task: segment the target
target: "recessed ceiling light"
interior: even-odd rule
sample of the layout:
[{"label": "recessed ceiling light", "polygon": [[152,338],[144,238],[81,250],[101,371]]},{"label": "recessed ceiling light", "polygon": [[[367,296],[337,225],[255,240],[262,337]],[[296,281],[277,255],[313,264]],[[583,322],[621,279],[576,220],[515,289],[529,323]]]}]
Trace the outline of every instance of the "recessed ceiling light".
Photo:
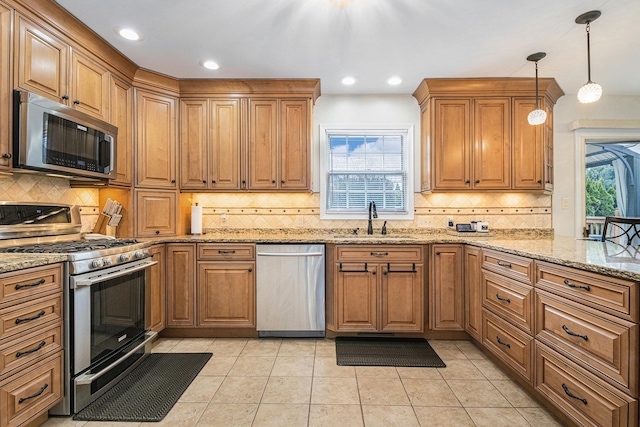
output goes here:
[{"label": "recessed ceiling light", "polygon": [[355,84],[357,82],[357,78],[353,76],[345,76],[340,79],[341,83],[348,86]]},{"label": "recessed ceiling light", "polygon": [[120,36],[128,40],[135,41],[139,41],[141,38],[139,34],[135,31],[133,29],[127,28],[121,28],[117,30],[117,32]]},{"label": "recessed ceiling light", "polygon": [[390,77],[387,81],[388,84],[394,86],[398,85],[402,83],[402,78],[398,76],[392,76],[394,77]]},{"label": "recessed ceiling light", "polygon": [[215,62],[211,60],[205,60],[207,61],[202,61],[201,64],[204,67],[210,70],[216,70],[220,68],[220,66]]}]

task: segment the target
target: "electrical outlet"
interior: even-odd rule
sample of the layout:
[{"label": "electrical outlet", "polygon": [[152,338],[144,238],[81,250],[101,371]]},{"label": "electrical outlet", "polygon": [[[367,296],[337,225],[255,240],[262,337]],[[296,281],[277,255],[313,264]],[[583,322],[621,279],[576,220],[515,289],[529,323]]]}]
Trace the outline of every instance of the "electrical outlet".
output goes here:
[{"label": "electrical outlet", "polygon": [[454,229],[454,219],[450,217],[449,219],[448,217],[447,227],[452,229],[453,227]]},{"label": "electrical outlet", "polygon": [[568,210],[570,207],[570,203],[569,198],[563,197],[561,200],[561,208],[564,210]]},{"label": "electrical outlet", "polygon": [[227,221],[227,217],[226,213],[222,212],[221,215],[221,220],[222,226],[226,227],[228,225]]},{"label": "electrical outlet", "polygon": [[304,217],[302,215],[298,215],[296,219],[297,225],[297,227],[303,227],[304,225]]}]

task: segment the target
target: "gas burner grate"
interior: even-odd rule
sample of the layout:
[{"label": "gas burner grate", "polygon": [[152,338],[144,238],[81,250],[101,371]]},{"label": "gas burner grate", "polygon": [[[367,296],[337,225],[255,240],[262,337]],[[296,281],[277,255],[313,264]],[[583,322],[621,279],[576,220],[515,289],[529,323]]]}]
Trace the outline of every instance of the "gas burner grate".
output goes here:
[{"label": "gas burner grate", "polygon": [[137,240],[133,239],[100,239],[96,240],[79,240],[66,242],[52,243],[46,243],[20,246],[0,248],[0,252],[9,253],[73,253],[94,251],[137,244]]}]

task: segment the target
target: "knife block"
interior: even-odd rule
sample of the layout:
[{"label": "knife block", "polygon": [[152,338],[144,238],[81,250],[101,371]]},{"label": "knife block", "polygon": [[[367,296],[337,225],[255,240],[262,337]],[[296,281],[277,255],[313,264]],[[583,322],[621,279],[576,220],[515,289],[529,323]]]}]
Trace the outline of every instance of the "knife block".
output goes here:
[{"label": "knife block", "polygon": [[107,233],[107,225],[111,218],[111,217],[105,214],[101,213],[98,218],[94,227],[93,232],[94,233],[96,233],[106,235]]}]

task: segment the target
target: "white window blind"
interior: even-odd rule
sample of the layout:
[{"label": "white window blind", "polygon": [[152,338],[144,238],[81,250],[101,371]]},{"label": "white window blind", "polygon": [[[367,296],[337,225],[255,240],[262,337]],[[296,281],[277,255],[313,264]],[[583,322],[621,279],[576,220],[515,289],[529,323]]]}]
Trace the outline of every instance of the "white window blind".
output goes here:
[{"label": "white window blind", "polygon": [[347,132],[327,132],[327,140],[328,150],[326,184],[326,213],[366,212],[370,201],[375,202],[378,213],[407,213],[407,161],[407,132],[402,130],[377,131],[373,130],[354,130]]}]

